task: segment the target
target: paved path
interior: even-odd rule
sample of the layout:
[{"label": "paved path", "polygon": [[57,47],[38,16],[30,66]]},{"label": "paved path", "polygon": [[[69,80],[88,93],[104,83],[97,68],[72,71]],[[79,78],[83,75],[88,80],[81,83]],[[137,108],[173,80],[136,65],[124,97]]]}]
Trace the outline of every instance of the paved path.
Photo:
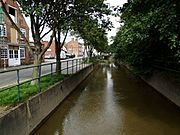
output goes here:
[{"label": "paved path", "polygon": [[[2,73],[3,69],[0,69],[0,88],[7,86],[16,84],[17,72],[18,71],[14,71]],[[24,66],[12,67],[7,69],[7,71],[12,70],[24,68],[26,68],[28,69],[24,69],[20,70],[20,81],[23,81],[31,79],[32,77],[33,68],[27,68],[28,67],[34,66],[32,65],[26,65]],[[77,67],[75,66],[77,61],[77,65],[78,63],[79,62],[74,59],[70,59],[66,60],[62,60],[61,67],[62,69],[66,69],[62,71],[63,74],[67,74],[67,69],[64,68],[71,67],[72,65],[72,60],[74,60],[73,64],[74,66],[73,71],[72,68],[69,68],[68,73],[71,74],[71,73],[76,71],[76,69],[79,70],[81,66],[82,69],[82,65]],[[41,71],[42,75],[49,74],[51,73],[51,65],[50,63],[54,62],[55,60],[50,61],[49,59],[49,61],[42,64],[43,65]],[[55,72],[56,66],[55,62],[53,65],[52,63],[52,71]],[[49,63],[50,65],[45,65]],[[68,60],[68,65],[67,63]]]}]

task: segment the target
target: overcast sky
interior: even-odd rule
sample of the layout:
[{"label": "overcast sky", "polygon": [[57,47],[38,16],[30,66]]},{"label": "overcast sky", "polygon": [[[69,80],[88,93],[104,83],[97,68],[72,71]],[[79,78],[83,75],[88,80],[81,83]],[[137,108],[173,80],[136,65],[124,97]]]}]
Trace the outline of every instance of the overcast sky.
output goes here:
[{"label": "overcast sky", "polygon": [[[119,17],[111,17],[111,20],[113,24],[114,28],[110,29],[112,30],[108,32],[108,38],[112,37],[110,36],[115,36],[117,31],[117,28],[119,28],[120,24],[118,21],[119,21]],[[125,2],[126,4],[127,0],[106,0],[106,2],[110,4],[112,6],[121,6],[122,7]]]},{"label": "overcast sky", "polygon": [[[111,20],[113,24],[114,28],[111,29],[111,31],[108,31],[108,38],[112,37],[110,36],[115,36],[117,28],[121,25],[120,24],[118,21],[119,21],[119,18],[113,17],[111,17]],[[109,3],[111,7],[112,6],[124,6],[122,5],[128,1],[126,0],[106,0],[106,3]],[[28,22],[29,28],[31,26],[30,23],[29,19],[26,18],[27,24]],[[47,36],[46,36],[44,40],[48,40],[49,39],[49,35]],[[70,41],[72,37],[68,36],[67,41]],[[30,33],[30,41],[34,41],[32,39],[31,32]]]}]

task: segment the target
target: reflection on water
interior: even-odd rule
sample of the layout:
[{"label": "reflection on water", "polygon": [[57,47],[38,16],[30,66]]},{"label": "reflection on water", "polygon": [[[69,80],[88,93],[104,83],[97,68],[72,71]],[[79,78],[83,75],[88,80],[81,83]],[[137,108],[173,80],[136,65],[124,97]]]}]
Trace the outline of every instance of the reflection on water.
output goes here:
[{"label": "reflection on water", "polygon": [[142,81],[123,68],[115,68],[113,64],[101,67],[95,74],[91,76],[85,81],[82,84],[77,90],[62,103],[58,109],[42,126],[34,135],[180,135],[180,112],[178,108],[169,102]]}]

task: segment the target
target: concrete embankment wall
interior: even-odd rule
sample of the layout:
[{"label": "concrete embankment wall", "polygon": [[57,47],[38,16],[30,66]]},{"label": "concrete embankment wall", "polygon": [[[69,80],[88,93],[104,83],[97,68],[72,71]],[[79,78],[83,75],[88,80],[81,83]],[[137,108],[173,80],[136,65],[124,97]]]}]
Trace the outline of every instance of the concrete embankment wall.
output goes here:
[{"label": "concrete embankment wall", "polygon": [[27,135],[31,133],[51,112],[72,92],[93,70],[93,65],[87,67],[73,75],[69,78],[63,81],[58,83],[51,87],[46,91],[43,92],[31,98],[27,101],[13,108],[7,113],[4,116],[0,117],[0,135]]},{"label": "concrete embankment wall", "polygon": [[154,88],[160,93],[174,103],[178,106],[180,107],[180,74],[178,74],[166,71],[158,70],[154,70],[152,74],[147,76],[141,76],[142,79],[147,83]]}]

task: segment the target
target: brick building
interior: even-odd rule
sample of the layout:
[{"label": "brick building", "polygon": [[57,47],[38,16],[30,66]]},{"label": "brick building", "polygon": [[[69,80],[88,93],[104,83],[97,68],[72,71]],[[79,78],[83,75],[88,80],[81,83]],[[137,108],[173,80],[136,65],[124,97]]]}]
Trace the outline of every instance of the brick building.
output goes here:
[{"label": "brick building", "polygon": [[[76,57],[83,56],[84,54],[84,45],[78,42],[78,40],[74,40],[74,38],[71,38],[73,39],[69,42],[65,43],[62,49],[61,50],[61,57],[62,59],[67,58],[70,56],[75,55]],[[56,57],[55,46],[55,41],[53,41],[51,45],[47,51],[45,53],[44,57],[47,58],[54,58]],[[49,41],[42,41],[42,44],[45,46],[43,47],[47,46],[48,42]]]},{"label": "brick building", "polygon": [[[55,58],[56,57],[55,46],[55,42],[53,41],[51,45],[45,53],[44,57],[47,58]],[[46,46],[48,45],[48,41],[42,41],[42,43],[45,47]]]},{"label": "brick building", "polygon": [[77,57],[85,55],[84,54],[84,48],[83,44],[79,43],[77,39],[76,41],[73,37],[72,40],[64,45],[67,49],[67,51],[68,53],[76,56]]},{"label": "brick building", "polygon": [[[30,60],[30,56],[25,44],[25,42],[23,38],[17,32],[12,26],[10,22],[4,13],[0,4],[0,68],[10,66],[15,66],[23,64],[29,64]],[[22,32],[26,37],[29,41],[29,28],[22,14],[16,1],[10,0],[4,0],[6,5],[6,8],[14,22],[15,22]]]},{"label": "brick building", "polygon": [[[56,58],[55,44],[55,41],[53,41],[51,45],[45,53],[44,57],[47,58]],[[61,59],[67,58],[66,57],[66,53],[67,51],[65,47],[64,46],[61,48],[61,52],[60,56],[61,54]],[[44,46],[45,48],[48,44],[48,41],[42,41],[42,43]]]}]

